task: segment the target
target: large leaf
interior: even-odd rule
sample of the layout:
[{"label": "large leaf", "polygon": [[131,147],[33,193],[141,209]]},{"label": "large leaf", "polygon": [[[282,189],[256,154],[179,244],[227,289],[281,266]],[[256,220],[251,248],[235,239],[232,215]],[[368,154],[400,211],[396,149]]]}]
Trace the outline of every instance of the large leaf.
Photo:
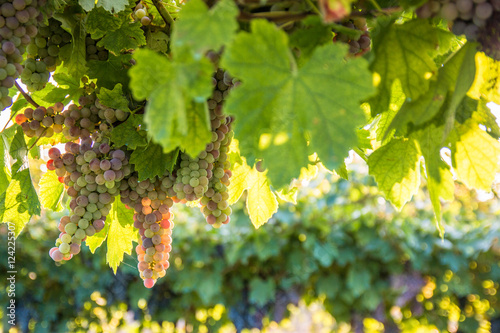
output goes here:
[{"label": "large leaf", "polygon": [[115,274],[119,265],[123,260],[124,254],[131,254],[133,241],[137,241],[137,232],[133,226],[133,210],[127,209],[121,201],[119,197],[116,197],[106,221],[106,224],[110,223],[107,238],[107,248],[106,261],[113,270]]},{"label": "large leaf", "polygon": [[404,94],[408,97],[413,99],[418,97],[428,90],[429,82],[428,78],[437,68],[431,56],[437,53],[438,40],[437,29],[431,26],[426,20],[412,20],[402,24],[392,23],[388,26],[381,27],[374,39],[373,46],[374,60],[371,66],[372,71],[379,75],[378,90],[379,94],[370,101],[373,115],[386,111],[389,105],[390,91],[394,80],[399,79],[401,83]]},{"label": "large leaf", "polygon": [[163,152],[162,146],[151,142],[146,146],[136,148],[133,152],[130,159],[130,163],[134,164],[135,169],[137,172],[139,181],[147,179],[152,179],[157,176],[162,176],[165,172],[167,170],[171,172],[177,160],[178,150],[174,150],[167,154]]},{"label": "large leaf", "polygon": [[194,157],[198,155],[210,141],[211,135],[210,131],[208,110],[205,100],[210,96],[212,89],[212,67],[206,58],[197,61],[186,55],[180,62],[172,62],[166,57],[149,50],[141,50],[134,53],[137,64],[129,72],[131,79],[131,90],[137,100],[148,99],[144,120],[148,127],[148,132],[155,142],[159,143],[166,151],[171,151],[177,147],[183,149],[190,155]]},{"label": "large leaf", "polygon": [[175,23],[172,35],[172,44],[175,54],[177,50],[186,46],[195,54],[202,56],[209,50],[218,50],[232,39],[238,27],[236,17],[238,13],[238,9],[234,2],[230,0],[221,0],[209,10],[206,4],[200,0],[190,0],[182,9],[179,13],[179,19]]},{"label": "large leaf", "polygon": [[399,139],[394,139],[371,154],[368,159],[369,173],[374,176],[380,189],[396,208],[401,209],[404,205],[417,192],[420,182],[420,153],[414,140],[401,138]]},{"label": "large leaf", "polygon": [[129,23],[128,21],[122,23],[121,27],[114,31],[110,31],[99,41],[97,45],[104,47],[108,50],[118,56],[122,50],[134,49],[146,44],[146,40],[143,32],[141,28],[141,22]]},{"label": "large leaf", "polygon": [[251,33],[241,31],[233,42],[229,44],[223,55],[222,64],[231,74],[242,80],[242,84],[230,93],[226,106],[226,111],[236,115],[235,132],[240,141],[242,155],[249,157],[249,162],[253,162],[254,158],[263,158],[269,168],[269,178],[274,186],[281,187],[300,174],[300,169],[308,165],[308,156],[315,151],[321,160],[329,169],[333,169],[341,164],[349,149],[357,144],[355,128],[365,120],[358,102],[373,92],[370,74],[365,60],[359,59],[346,62],[344,58],[347,49],[339,45],[326,45],[316,49],[308,61],[299,69],[289,49],[287,35],[272,24],[261,20],[253,20],[251,24]]}]

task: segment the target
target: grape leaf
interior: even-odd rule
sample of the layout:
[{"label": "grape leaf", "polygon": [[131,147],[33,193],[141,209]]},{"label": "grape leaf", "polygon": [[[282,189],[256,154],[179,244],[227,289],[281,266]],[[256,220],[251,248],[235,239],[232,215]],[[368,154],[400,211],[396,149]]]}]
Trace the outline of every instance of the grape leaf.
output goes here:
[{"label": "grape leaf", "polygon": [[124,111],[129,111],[128,105],[128,101],[123,94],[122,89],[122,85],[118,82],[112,90],[107,89],[104,87],[102,87],[97,95],[101,104],[116,109],[120,109]]},{"label": "grape leaf", "polygon": [[387,27],[379,28],[373,40],[373,46],[374,60],[371,66],[372,71],[378,73],[380,79],[378,85],[378,95],[370,100],[372,116],[386,111],[389,105],[391,87],[394,80],[399,79],[404,93],[408,97],[414,99],[418,97],[428,90],[430,82],[426,77],[428,73],[432,73],[437,69],[432,57],[436,52],[438,44],[437,28],[432,27],[426,20],[413,20],[400,24],[392,23]]},{"label": "grape leaf", "polygon": [[208,109],[205,100],[211,94],[212,88],[211,78],[212,70],[211,66],[207,59],[196,61],[188,56],[182,58],[182,62],[170,62],[166,57],[149,50],[141,50],[135,52],[134,56],[138,63],[129,71],[131,78],[130,86],[134,97],[139,100],[148,98],[144,120],[148,127],[148,132],[154,141],[162,145],[165,151],[170,151],[179,146],[189,154],[194,157],[205,148],[206,144],[210,142],[211,135]]},{"label": "grape leaf", "polygon": [[237,202],[245,190],[248,190],[246,201],[246,205],[250,219],[255,228],[258,228],[267,222],[278,209],[278,202],[275,195],[271,189],[266,175],[268,171],[262,172],[258,172],[255,168],[251,168],[246,162],[245,158],[241,156],[241,163],[232,163],[232,173],[231,182],[228,189],[229,198],[228,203],[232,205]]},{"label": "grape leaf", "polygon": [[[475,61],[474,56],[476,52],[476,46],[468,42],[448,60],[439,70],[437,75],[437,79],[431,82],[428,91],[417,99],[404,104],[391,123],[390,128],[405,129],[406,125],[411,122],[416,125],[421,125],[435,117],[444,104],[448,114],[454,115],[456,109],[466,94],[473,82],[475,73]],[[445,99],[448,97],[447,103],[445,104]]]},{"label": "grape leaf", "polygon": [[[122,24],[122,19],[114,15],[107,11],[102,7],[94,7],[87,15],[86,26],[87,32],[91,34],[93,39],[96,40],[103,37],[108,31],[114,31],[118,29]],[[92,3],[95,1],[91,1]]]},{"label": "grape leaf", "polygon": [[112,90],[116,84],[120,83],[126,88],[129,84],[129,78],[127,74],[127,68],[131,66],[132,55],[127,54],[116,56],[110,53],[107,61],[90,60],[87,64],[89,69],[87,75],[92,79],[97,79],[97,85],[100,87],[105,87]]},{"label": "grape leaf", "polygon": [[473,117],[462,124],[455,125],[455,129],[450,135],[450,139],[452,143],[452,165],[456,173],[458,179],[470,188],[481,189],[489,192],[498,168],[497,164],[500,151],[500,143],[489,135],[479,127],[477,120]]},{"label": "grape leaf", "polygon": [[147,146],[139,147],[133,151],[129,162],[135,165],[135,169],[138,173],[138,177],[139,181],[152,178],[163,175],[166,170],[171,172],[177,160],[179,150],[177,149],[166,154],[163,151],[162,147],[154,142],[150,142]]},{"label": "grape leaf", "polygon": [[386,111],[382,113],[377,116],[376,129],[376,140],[384,144],[388,142],[392,137],[395,131],[395,129],[389,127],[392,121],[399,110],[405,101],[406,97],[402,90],[400,81],[397,78],[393,83],[390,98],[389,107]]},{"label": "grape leaf", "polygon": [[305,58],[308,59],[318,45],[319,46],[332,41],[333,35],[330,26],[324,24],[318,16],[310,16],[300,22],[305,27],[295,30],[290,36],[290,46],[300,49],[301,53],[301,59]]},{"label": "grape leaf", "polygon": [[482,97],[497,104],[500,104],[500,62],[493,59],[487,56],[482,52],[477,52],[475,57],[476,63],[476,68],[477,68],[474,82],[468,93],[471,97],[478,99]]},{"label": "grape leaf", "polygon": [[438,168],[439,174],[439,178],[427,175],[427,186],[437,222],[437,226],[441,237],[445,236],[444,235],[444,227],[442,223],[442,219],[441,204],[440,199],[447,201],[453,200],[454,196],[454,181],[453,176],[448,165],[441,161],[440,162]]},{"label": "grape leaf", "polygon": [[401,209],[404,205],[417,192],[420,182],[420,153],[414,139],[393,139],[383,146],[374,151],[368,158],[369,173],[374,177],[378,184],[379,188],[397,209]]},{"label": "grape leaf", "polygon": [[126,146],[131,149],[135,149],[138,147],[147,145],[147,137],[146,131],[142,130],[136,125],[139,117],[140,116],[131,114],[127,120],[121,124],[113,128],[111,132],[111,139],[114,143],[116,147]]},{"label": "grape leaf", "polygon": [[71,54],[69,59],[65,60],[65,66],[68,70],[68,74],[75,78],[79,78],[85,73],[86,69],[86,34],[85,25],[83,17],[79,19],[72,22],[71,35],[72,33]]},{"label": "grape leaf", "polygon": [[108,12],[112,13],[116,13],[124,10],[128,6],[129,2],[126,0],[96,0],[98,1],[92,0],[78,0],[78,2],[82,8],[86,11],[91,11],[95,7],[101,7]]},{"label": "grape leaf", "polygon": [[107,237],[109,230],[109,224],[110,223],[106,222],[104,228],[99,232],[93,235],[94,236],[87,237],[85,243],[89,248],[92,254],[94,254],[97,248],[98,248],[103,244]]},{"label": "grape leaf", "polygon": [[14,135],[10,144],[9,153],[14,163],[11,167],[12,176],[14,175],[20,170],[26,169],[29,165],[28,156],[28,149],[26,145],[24,134],[20,125],[15,125],[16,131]]},{"label": "grape leaf", "polygon": [[250,282],[250,289],[249,298],[250,302],[259,306],[263,306],[269,301],[274,300],[275,296],[275,292],[276,286],[274,280],[270,279],[265,280],[255,277]]},{"label": "grape leaf", "polygon": [[55,172],[48,171],[44,173],[39,182],[39,195],[41,202],[42,206],[47,209],[54,211],[61,211],[63,208],[61,202],[63,196],[64,186],[63,184],[59,182],[58,178]]},{"label": "grape leaf", "polygon": [[269,178],[273,185],[278,188],[285,185],[293,178],[299,175],[301,167],[308,166],[308,156],[315,151],[327,168],[332,169],[340,165],[350,148],[356,145],[357,140],[355,130],[363,121],[363,115],[358,102],[373,92],[371,77],[365,59],[345,60],[346,47],[339,45],[326,45],[317,48],[309,60],[301,68],[297,68],[289,49],[287,35],[272,24],[262,20],[252,20],[251,25],[252,33],[240,32],[233,42],[225,49],[221,65],[238,78],[242,80],[242,84],[233,90],[227,100],[226,111],[236,115],[235,132],[240,141],[240,147],[243,155],[249,158],[249,162],[253,162],[254,158],[263,158],[269,167]]},{"label": "grape leaf", "polygon": [[0,194],[5,192],[4,191],[8,188],[11,178],[10,166],[9,147],[8,136],[3,131],[0,135]]},{"label": "grape leaf", "polygon": [[104,47],[108,50],[118,56],[122,50],[126,50],[135,49],[141,46],[146,44],[146,40],[140,22],[128,23],[130,22],[123,22],[119,29],[112,31],[108,31],[104,37],[96,44],[99,46]]},{"label": "grape leaf", "polygon": [[2,219],[2,222],[10,222],[15,224],[15,235],[18,236],[33,215],[40,215],[40,203],[36,192],[32,184],[32,182],[29,169],[27,168],[14,174],[8,187],[0,200],[0,215]]},{"label": "grape leaf", "polygon": [[162,31],[153,31],[149,30],[148,29],[146,41],[147,40],[147,48],[157,52],[166,53],[168,52],[168,45],[170,38],[167,34]]},{"label": "grape leaf", "polygon": [[115,274],[120,263],[122,262],[124,254],[131,254],[133,241],[137,242],[137,232],[133,225],[133,210],[127,209],[118,196],[115,200],[113,204],[107,219],[106,220],[106,224],[110,223],[107,238],[107,248],[106,261],[113,270]]},{"label": "grape leaf", "polygon": [[41,91],[37,92],[33,96],[34,98],[43,100],[49,104],[52,105],[57,102],[61,102],[65,101],[67,97],[76,96],[80,95],[82,91],[80,87],[80,83],[78,79],[70,76],[66,73],[58,72],[51,77],[56,81],[58,85],[57,87],[49,83],[47,87]]},{"label": "grape leaf", "polygon": [[178,53],[178,50],[187,46],[194,54],[201,56],[210,50],[218,51],[223,46],[232,40],[238,27],[236,17],[239,11],[234,2],[230,0],[220,0],[209,10],[206,4],[201,0],[190,0],[181,10],[173,28],[172,37],[172,45],[174,54]]}]

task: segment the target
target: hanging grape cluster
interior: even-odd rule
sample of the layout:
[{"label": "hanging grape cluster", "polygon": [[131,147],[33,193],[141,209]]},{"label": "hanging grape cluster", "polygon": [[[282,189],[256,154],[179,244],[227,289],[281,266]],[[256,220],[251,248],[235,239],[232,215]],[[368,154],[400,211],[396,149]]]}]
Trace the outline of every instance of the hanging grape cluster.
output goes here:
[{"label": "hanging grape cluster", "polygon": [[28,91],[32,92],[40,90],[44,88],[50,77],[50,72],[55,71],[56,67],[61,64],[60,51],[63,47],[71,42],[72,36],[62,28],[60,22],[51,18],[47,24],[40,23],[37,34],[26,48],[27,58],[24,64],[24,69],[21,75],[21,80],[27,87]]},{"label": "hanging grape cluster", "polygon": [[17,115],[15,119],[28,137],[50,137],[59,132],[68,140],[63,152],[54,147],[48,151],[47,169],[55,172],[70,198],[70,214],[61,218],[58,227],[61,232],[49,254],[57,262],[68,260],[80,252],[82,242],[105,227],[106,219],[117,196],[129,208],[134,209],[133,223],[140,236],[140,242],[136,249],[139,273],[146,287],[151,288],[157,280],[165,275],[172,246],[173,215],[171,208],[175,202],[199,201],[202,212],[211,226],[218,227],[230,221],[231,209],[227,201],[229,181],[231,176],[228,150],[233,135],[231,129],[232,118],[223,114],[222,109],[224,100],[233,84],[233,79],[221,69],[214,74],[214,89],[212,97],[208,101],[213,139],[195,159],[182,151],[172,171],[152,179],[140,180],[138,174],[129,162],[129,151],[124,147],[115,147],[110,138],[112,127],[128,119],[129,112],[105,106],[98,98],[93,85],[83,80],[86,90],[91,92],[80,97],[77,103],[69,104],[66,108],[61,102],[49,107],[26,108],[23,113]]},{"label": "hanging grape cluster", "polygon": [[465,35],[468,41],[478,41],[481,45],[482,50],[488,55],[496,60],[500,60],[500,0],[465,0],[437,1],[433,0],[426,3],[417,9],[417,15],[421,18],[440,17],[452,23],[451,31],[456,35]]},{"label": "hanging grape cluster", "polygon": [[143,2],[139,2],[136,6],[134,10],[133,17],[138,21],[140,21],[143,26],[147,26],[151,24],[152,20],[152,16],[148,14],[148,10],[146,6]]},{"label": "hanging grape cluster", "polygon": [[18,0],[8,1],[2,0],[0,3],[0,39],[1,43],[0,58],[0,110],[4,109],[12,104],[12,100],[9,96],[8,89],[14,86],[15,80],[22,73],[23,69],[21,65],[26,48],[30,43],[32,38],[36,36],[38,31],[37,27],[39,18],[41,19],[39,8],[45,4],[38,0]]},{"label": "hanging grape cluster", "polygon": [[350,35],[342,31],[334,31],[335,35],[333,39],[334,42],[341,42],[345,43],[349,45],[349,52],[356,56],[360,56],[364,54],[370,50],[371,40],[365,18],[355,18],[353,19],[346,20],[341,23],[341,25],[349,29],[360,31],[361,33],[355,36]]}]

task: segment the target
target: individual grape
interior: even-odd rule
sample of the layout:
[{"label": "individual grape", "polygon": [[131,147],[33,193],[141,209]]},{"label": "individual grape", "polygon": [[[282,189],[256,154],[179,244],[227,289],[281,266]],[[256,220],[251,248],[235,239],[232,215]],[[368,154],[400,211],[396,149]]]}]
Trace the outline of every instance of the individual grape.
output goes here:
[{"label": "individual grape", "polygon": [[361,18],[356,18],[342,22],[342,25],[348,28],[353,30],[357,30],[361,32],[361,34],[357,36],[353,36],[345,34],[341,32],[335,32],[335,36],[333,39],[334,42],[341,42],[345,43],[349,45],[349,52],[356,56],[360,56],[369,51],[371,43],[371,40],[369,36],[368,28],[366,24],[366,20]]},{"label": "individual grape", "polygon": [[486,20],[489,18],[490,18],[493,13],[493,6],[489,3],[485,2],[485,3],[478,4],[475,9],[475,16],[480,19],[482,20]]}]

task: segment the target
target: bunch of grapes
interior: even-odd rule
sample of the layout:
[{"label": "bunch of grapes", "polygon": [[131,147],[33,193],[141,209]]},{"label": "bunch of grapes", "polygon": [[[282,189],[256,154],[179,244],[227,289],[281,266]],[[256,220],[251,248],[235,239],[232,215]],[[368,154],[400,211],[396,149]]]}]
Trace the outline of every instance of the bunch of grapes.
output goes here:
[{"label": "bunch of grapes", "polygon": [[60,49],[71,42],[72,38],[71,34],[65,31],[61,26],[60,22],[52,18],[48,20],[48,25],[40,24],[37,35],[32,39],[30,43],[26,48],[27,58],[24,64],[24,69],[21,75],[21,80],[27,87],[29,91],[35,91],[43,89],[48,81],[50,76],[50,72],[54,72],[56,68],[61,62],[60,55]]},{"label": "bunch of grapes", "polygon": [[166,270],[169,266],[169,253],[171,250],[173,221],[173,214],[170,210],[174,203],[172,199],[167,196],[168,188],[164,183],[164,179],[169,179],[170,175],[167,171],[164,176],[160,178],[156,177],[152,180],[139,181],[136,175],[131,176],[126,183],[122,182],[121,192],[120,193],[122,201],[135,210],[134,219],[134,227],[139,230],[140,239],[140,243],[136,248],[136,252],[138,256],[138,267],[141,277],[144,281],[144,285],[148,288],[153,287],[158,278],[165,276]]},{"label": "bunch of grapes", "polygon": [[25,109],[23,114],[18,114],[14,120],[21,126],[27,137],[50,137],[55,133],[63,133],[68,140],[73,140],[92,136],[93,140],[97,142],[101,142],[102,138],[109,134],[110,124],[116,121],[123,121],[127,119],[128,113],[122,110],[110,108],[102,105],[96,97],[95,92],[89,95],[80,97],[79,102],[80,106],[75,104],[71,104],[63,111],[64,105],[61,103],[57,103],[52,107],[39,107],[35,109],[29,108]]},{"label": "bunch of grapes", "polygon": [[134,11],[133,16],[135,19],[140,21],[143,26],[147,26],[151,24],[152,20],[152,19],[149,14],[148,16],[147,7],[141,2],[139,2],[135,8]]},{"label": "bunch of grapes", "polygon": [[347,28],[360,31],[362,33],[356,37],[352,37],[346,34],[341,31],[335,32],[335,35],[332,41],[336,42],[340,41],[349,45],[349,52],[356,56],[360,56],[364,54],[370,50],[371,40],[365,18],[354,18],[345,21],[340,23]]},{"label": "bunch of grapes", "polygon": [[81,242],[85,240],[87,236],[91,236],[100,231],[104,227],[104,223],[115,197],[119,192],[122,180],[131,174],[132,170],[129,164],[125,152],[121,150],[110,150],[108,143],[95,144],[89,136],[81,139],[80,144],[73,142],[66,143],[65,148],[66,152],[62,155],[58,148],[50,148],[49,153],[49,159],[47,163],[48,170],[54,170],[60,181],[67,186],[67,194],[72,198],[70,204],[70,215],[62,218],[59,223],[60,236],[56,241],[56,248],[51,248],[50,255],[55,261],[68,260],[75,254],[79,253]]},{"label": "bunch of grapes", "polygon": [[0,40],[1,44],[0,55],[0,111],[12,105],[12,100],[8,93],[8,89],[14,86],[16,80],[24,69],[21,65],[26,47],[37,34],[37,30],[38,19],[41,18],[39,8],[42,5],[39,0],[2,0],[0,3]]},{"label": "bunch of grapes", "polygon": [[456,35],[465,35],[468,41],[479,41],[483,51],[488,55],[497,60],[500,60],[500,34],[499,30],[500,26],[500,0],[462,0],[440,1],[433,0],[423,4],[417,11],[417,15],[421,18],[440,17],[452,23],[451,31]]},{"label": "bunch of grapes", "polygon": [[99,40],[95,40],[90,37],[90,35],[89,34],[86,38],[86,54],[87,60],[93,60],[104,61],[108,60],[109,54],[109,53],[105,48],[101,46],[97,46],[97,44]]},{"label": "bunch of grapes", "polygon": [[230,89],[233,85],[233,80],[228,73],[218,69],[214,77],[214,93],[208,103],[210,114],[212,133],[212,142],[206,146],[206,152],[214,158],[213,166],[208,175],[209,182],[208,187],[200,201],[201,210],[206,219],[207,223],[216,228],[228,223],[230,219],[231,209],[227,201],[228,197],[227,189],[230,183],[231,172],[227,153],[233,136],[231,129],[232,118],[223,114],[223,103]]}]

